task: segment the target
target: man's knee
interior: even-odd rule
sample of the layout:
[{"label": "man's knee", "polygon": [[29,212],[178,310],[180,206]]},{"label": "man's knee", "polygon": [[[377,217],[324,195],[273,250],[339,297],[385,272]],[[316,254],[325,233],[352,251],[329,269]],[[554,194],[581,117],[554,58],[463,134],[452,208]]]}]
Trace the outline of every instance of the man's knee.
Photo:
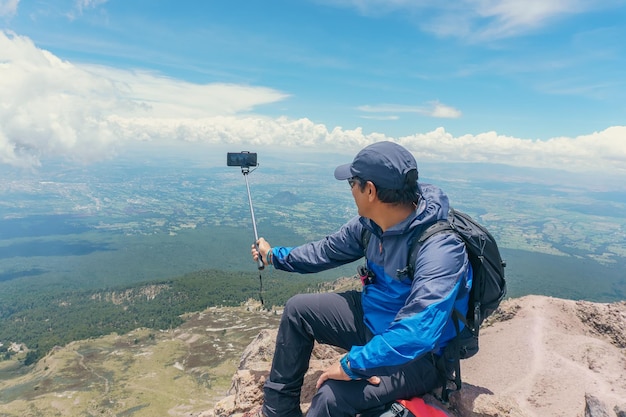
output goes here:
[{"label": "man's knee", "polygon": [[310,319],[315,318],[316,313],[312,311],[314,306],[312,299],[311,294],[299,294],[291,297],[285,305],[282,318],[299,323],[300,324],[303,318],[307,323]]},{"label": "man's knee", "polygon": [[311,404],[307,417],[352,417],[361,411],[367,409],[368,405],[364,403],[363,390],[363,385],[355,381],[350,382],[335,380],[327,380],[319,389],[313,398]]},{"label": "man's knee", "polygon": [[306,294],[298,294],[289,298],[285,305],[283,314],[288,313],[286,314],[297,312],[307,305]]},{"label": "man's knee", "polygon": [[336,393],[332,388],[335,382],[331,380],[324,383],[318,390],[312,399],[311,405],[307,416],[317,417],[328,416],[339,416],[343,414],[338,411],[338,406]]}]

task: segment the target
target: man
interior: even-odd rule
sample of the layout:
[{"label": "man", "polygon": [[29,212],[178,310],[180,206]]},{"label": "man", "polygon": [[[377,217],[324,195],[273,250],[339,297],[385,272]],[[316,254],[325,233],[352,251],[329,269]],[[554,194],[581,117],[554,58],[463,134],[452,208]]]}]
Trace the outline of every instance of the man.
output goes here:
[{"label": "man", "polygon": [[[296,295],[287,302],[279,326],[274,357],[269,377],[265,384],[262,416],[301,417],[300,394],[314,341],[344,348],[349,353],[322,373],[317,382],[317,390],[307,416],[353,416],[370,411],[395,400],[424,395],[441,384],[441,377],[434,364],[446,343],[457,334],[450,315],[454,308],[466,314],[472,275],[464,244],[454,233],[441,233],[430,238],[421,246],[411,277],[407,272],[410,243],[435,221],[446,219],[449,207],[447,196],[438,187],[418,183],[417,162],[407,149],[392,142],[379,142],[363,148],[351,163],[335,168],[335,178],[349,183],[359,214],[334,233],[321,240],[296,247],[273,247],[261,237],[252,249],[252,256],[278,269],[301,273],[312,273],[352,262],[366,255],[368,274],[364,274],[362,291]],[[364,229],[372,233],[364,248]]]}]

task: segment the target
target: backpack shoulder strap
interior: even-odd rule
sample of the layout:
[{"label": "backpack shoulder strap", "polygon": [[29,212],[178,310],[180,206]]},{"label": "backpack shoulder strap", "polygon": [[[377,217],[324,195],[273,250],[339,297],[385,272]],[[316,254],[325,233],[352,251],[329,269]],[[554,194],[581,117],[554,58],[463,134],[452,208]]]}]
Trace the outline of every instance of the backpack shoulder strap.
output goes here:
[{"label": "backpack shoulder strap", "polygon": [[413,279],[413,275],[415,263],[416,263],[419,250],[425,241],[434,235],[447,231],[454,232],[453,228],[447,220],[440,220],[427,228],[415,239],[411,242],[409,250],[409,258],[407,268],[407,272],[410,279]]},{"label": "backpack shoulder strap", "polygon": [[[397,271],[397,277],[406,277],[412,280],[413,278],[414,266],[417,260],[419,250],[424,242],[429,238],[436,234],[449,231],[451,232],[455,232],[448,220],[439,220],[428,227],[415,239],[410,242],[409,251],[409,258],[406,268]],[[364,248],[364,256],[366,256],[367,249],[372,233],[369,229],[363,228],[361,235],[361,241]]]},{"label": "backpack shoulder strap", "polygon": [[441,232],[449,230],[454,231],[453,227],[451,225],[448,220],[439,220],[424,230],[418,238],[417,241],[420,243],[422,243],[432,236]]},{"label": "backpack shoulder strap", "polygon": [[372,233],[370,230],[364,227],[361,234],[361,241],[364,248],[364,257],[365,255],[366,257],[367,249]]},{"label": "backpack shoulder strap", "polygon": [[[461,380],[460,357],[459,351],[460,347],[458,337],[460,334],[460,323],[463,323],[467,328],[468,324],[466,318],[455,308],[452,313],[453,321],[457,336],[451,340],[449,344],[446,348],[447,354],[442,355],[436,363],[436,366],[440,374],[442,385],[442,390],[440,399],[445,403],[449,402],[449,395],[452,390],[448,386],[448,381],[447,368],[449,365],[448,360],[454,364],[454,379],[449,381],[455,382],[456,390],[461,389],[462,384]],[[411,279],[413,278],[413,272],[414,266],[417,260],[419,250],[424,242],[431,237],[437,234],[444,233],[458,233],[450,222],[453,217],[449,217],[449,220],[442,220],[438,221],[427,228],[411,243],[409,261],[407,268],[409,270]],[[452,211],[448,216],[453,216]]]}]

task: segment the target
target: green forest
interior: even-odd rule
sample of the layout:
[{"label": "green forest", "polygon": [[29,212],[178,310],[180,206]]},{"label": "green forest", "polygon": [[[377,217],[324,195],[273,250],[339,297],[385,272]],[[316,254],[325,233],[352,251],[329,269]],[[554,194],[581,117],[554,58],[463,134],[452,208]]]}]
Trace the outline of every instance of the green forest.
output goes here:
[{"label": "green forest", "polygon": [[323,284],[322,279],[312,276],[292,275],[286,279],[285,274],[274,270],[270,278],[263,276],[262,289],[258,274],[247,272],[229,272],[214,270],[203,270],[171,279],[139,283],[131,285],[95,290],[34,290],[6,297],[0,306],[0,360],[10,359],[13,352],[7,349],[10,342],[24,343],[29,348],[24,361],[26,365],[36,362],[56,346],[62,346],[72,341],[114,333],[123,334],[141,327],[157,330],[178,327],[183,321],[181,314],[200,311],[212,306],[238,306],[251,298],[262,299],[266,308],[283,305],[291,295],[302,292],[318,291]]}]

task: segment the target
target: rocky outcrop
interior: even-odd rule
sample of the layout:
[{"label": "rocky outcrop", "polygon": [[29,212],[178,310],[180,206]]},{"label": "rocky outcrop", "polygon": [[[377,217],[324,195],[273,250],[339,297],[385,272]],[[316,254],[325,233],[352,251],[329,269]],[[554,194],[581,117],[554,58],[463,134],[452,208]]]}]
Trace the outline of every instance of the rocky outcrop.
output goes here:
[{"label": "rocky outcrop", "polygon": [[161,292],[170,288],[171,286],[167,284],[159,284],[155,285],[148,285],[136,288],[131,288],[121,291],[115,291],[99,292],[95,293],[90,297],[92,300],[105,301],[118,305],[126,303],[130,303],[136,300],[148,300],[146,301],[154,300]]},{"label": "rocky outcrop", "polygon": [[[276,335],[276,330],[262,330],[255,340],[244,351],[237,371],[233,377],[229,396],[220,401],[216,406],[214,412],[200,417],[217,416],[237,416],[242,414],[262,402],[262,388],[272,360]],[[346,351],[326,345],[315,344],[312,354],[309,370],[305,376],[301,399],[303,411],[306,411],[315,392],[315,385],[319,376],[328,366]]]},{"label": "rocky outcrop", "polygon": [[[429,395],[424,399],[448,410],[451,417],[541,417],[545,416],[626,417],[626,409],[626,302],[607,304],[580,302],[537,296],[528,296],[518,299],[506,300],[482,330],[480,353],[462,363],[463,389],[451,395],[450,402],[445,406]],[[237,417],[262,402],[262,387],[270,367],[274,348],[275,330],[263,330],[243,353],[228,396],[220,401],[212,411],[204,413],[201,417]],[[322,371],[331,363],[338,360],[343,351],[324,345],[316,345],[305,381],[301,400],[305,411],[315,391],[315,382]]]}]

